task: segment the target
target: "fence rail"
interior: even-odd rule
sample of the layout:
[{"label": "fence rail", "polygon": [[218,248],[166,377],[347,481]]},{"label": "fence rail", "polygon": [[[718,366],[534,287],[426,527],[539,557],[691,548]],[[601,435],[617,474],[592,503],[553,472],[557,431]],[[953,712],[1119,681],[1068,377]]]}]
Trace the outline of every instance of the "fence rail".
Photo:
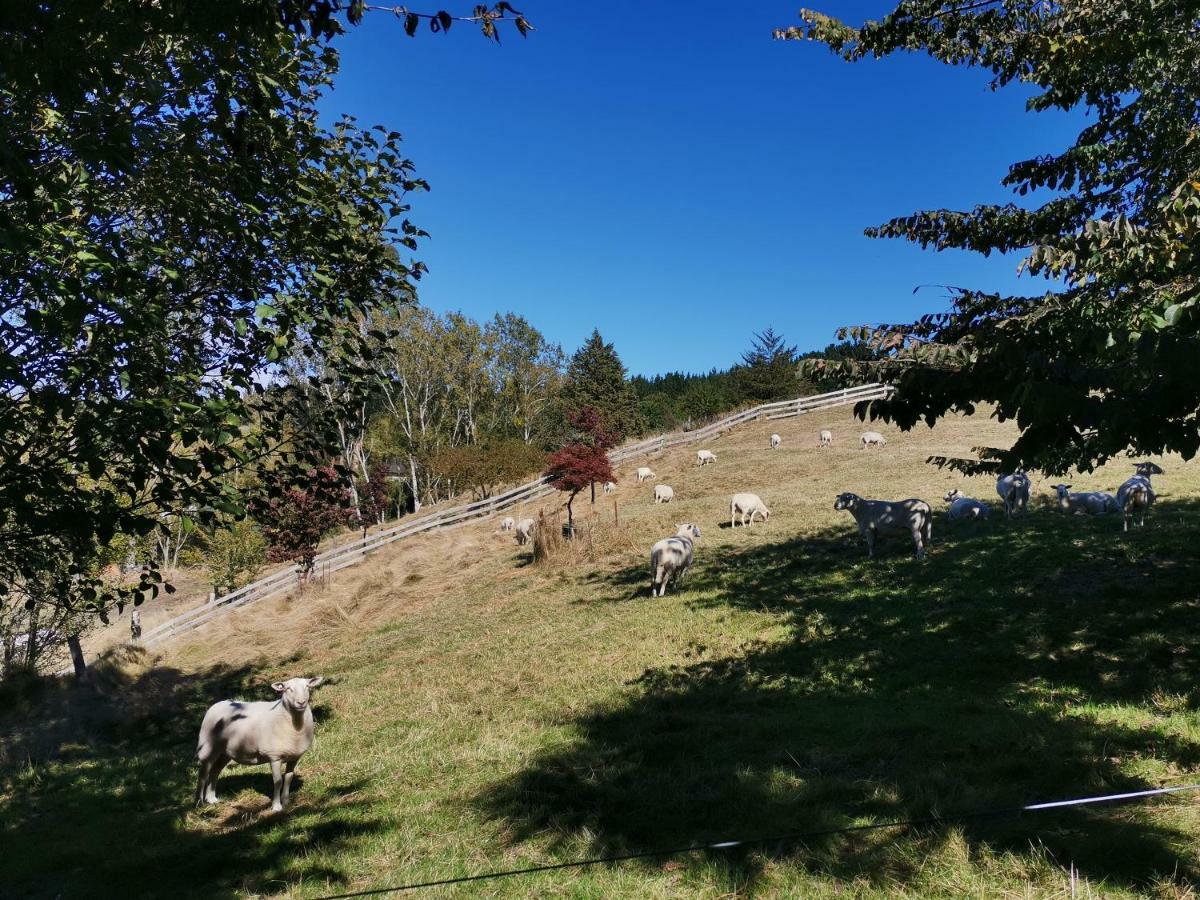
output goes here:
[{"label": "fence rail", "polygon": [[[492,497],[415,518],[336,546],[316,555],[314,571],[325,576],[354,564],[377,549],[413,535],[455,526],[474,518],[484,517],[515,505],[537,499],[553,491],[544,477]],[[891,388],[882,384],[868,384],[813,396],[760,405],[737,413],[695,430],[658,436],[621,447],[610,453],[610,460],[617,462],[701,441],[753,420],[785,418],[887,396]],[[228,612],[288,590],[300,582],[300,572],[294,567],[286,567],[149,629],[142,636],[143,645],[151,646],[197,628]]]}]

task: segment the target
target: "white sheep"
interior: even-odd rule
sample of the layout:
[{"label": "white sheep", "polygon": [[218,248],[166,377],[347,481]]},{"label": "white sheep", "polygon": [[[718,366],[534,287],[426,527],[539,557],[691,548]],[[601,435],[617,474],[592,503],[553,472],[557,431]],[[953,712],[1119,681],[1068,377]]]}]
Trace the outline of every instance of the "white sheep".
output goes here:
[{"label": "white sheep", "polygon": [[772,513],[758,495],[751,493],[737,493],[732,496],[730,504],[731,527],[736,527],[739,522],[745,527],[751,527],[756,515],[761,516],[764,524]]},{"label": "white sheep", "polygon": [[698,467],[717,462],[717,457],[712,451],[706,450],[699,450],[696,455]]},{"label": "white sheep", "polygon": [[770,436],[770,446],[772,450],[777,449],[781,444],[782,440],[779,434],[775,433]]},{"label": "white sheep", "polygon": [[508,532],[513,530],[515,526],[515,519],[511,516],[506,516],[501,520],[500,527],[500,531],[504,532]]},{"label": "white sheep", "polygon": [[997,481],[996,490],[998,495],[1002,498],[1006,515],[1010,517],[1026,509],[1030,494],[1030,481],[1024,470],[1018,469],[1014,473],[1001,476]]},{"label": "white sheep", "polygon": [[638,483],[641,483],[649,479],[657,477],[655,473],[648,467],[639,467],[636,471],[636,478]]},{"label": "white sheep", "polygon": [[654,487],[654,503],[669,503],[673,501],[674,497],[674,491],[672,487],[661,484]]},{"label": "white sheep", "polygon": [[822,429],[819,434],[819,447],[833,446],[833,434],[831,430],[826,429]]},{"label": "white sheep", "polygon": [[535,520],[531,518],[525,518],[516,522],[515,527],[515,536],[516,542],[519,546],[523,546],[531,540],[535,525]]},{"label": "white sheep", "polygon": [[1128,531],[1130,520],[1136,516],[1138,527],[1144,526],[1144,514],[1154,502],[1156,496],[1151,484],[1151,475],[1163,474],[1163,469],[1151,462],[1140,462],[1135,465],[1135,474],[1118,488],[1116,500],[1123,517],[1123,530]]},{"label": "white sheep", "polygon": [[1070,484],[1058,484],[1050,486],[1056,491],[1060,509],[1067,514],[1094,516],[1120,511],[1116,499],[1112,494],[1104,492],[1082,492],[1070,493]]},{"label": "white sheep", "polygon": [[271,685],[279,695],[277,700],[248,702],[235,700],[225,700],[212,705],[203,717],[198,740],[197,755],[200,764],[196,798],[197,805],[217,803],[215,784],[222,770],[231,762],[243,765],[270,764],[273,782],[272,810],[279,811],[288,803],[294,770],[300,758],[311,747],[314,737],[314,724],[309,692],[323,682],[323,677],[297,678]]},{"label": "white sheep", "polygon": [[866,500],[851,492],[844,492],[837,497],[833,509],[849,511],[855,519],[860,532],[867,544],[869,557],[873,557],[876,539],[880,536],[911,534],[918,559],[925,557],[925,546],[931,542],[932,510],[928,503],[919,499],[896,501]]},{"label": "white sheep", "polygon": [[984,502],[968,497],[957,488],[951,490],[944,496],[944,500],[949,503],[948,518],[952,521],[960,519],[987,519],[990,514],[990,507]]},{"label": "white sheep", "polygon": [[603,494],[609,494],[614,492],[616,488],[616,484],[611,481],[606,481],[603,486]]},{"label": "white sheep", "polygon": [[860,439],[862,444],[862,449],[866,449],[869,445],[884,446],[887,442],[883,435],[875,431],[867,431],[862,434]]},{"label": "white sheep", "polygon": [[651,579],[651,595],[662,597],[669,581],[674,581],[678,588],[693,560],[694,540],[701,536],[700,528],[692,523],[678,524],[676,535],[656,542],[650,551]]}]

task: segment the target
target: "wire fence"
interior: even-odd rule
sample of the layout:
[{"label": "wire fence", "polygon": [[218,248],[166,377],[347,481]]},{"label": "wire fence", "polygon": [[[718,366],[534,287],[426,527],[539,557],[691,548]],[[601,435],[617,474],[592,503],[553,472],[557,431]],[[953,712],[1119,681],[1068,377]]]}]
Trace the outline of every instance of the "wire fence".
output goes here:
[{"label": "wire fence", "polygon": [[[542,497],[554,491],[543,477],[482,500],[414,517],[335,546],[317,555],[314,570],[325,580],[342,569],[356,564],[376,550],[412,536],[453,527]],[[807,397],[764,404],[731,415],[696,430],[671,433],[641,440],[610,452],[611,462],[616,463],[709,439],[740,425],[760,419],[782,419],[884,397],[892,390],[889,386],[873,383]],[[144,632],[141,639],[143,646],[151,647],[184,633],[194,630],[234,610],[287,591],[301,583],[303,574],[296,566],[288,566],[163,622]]]}]

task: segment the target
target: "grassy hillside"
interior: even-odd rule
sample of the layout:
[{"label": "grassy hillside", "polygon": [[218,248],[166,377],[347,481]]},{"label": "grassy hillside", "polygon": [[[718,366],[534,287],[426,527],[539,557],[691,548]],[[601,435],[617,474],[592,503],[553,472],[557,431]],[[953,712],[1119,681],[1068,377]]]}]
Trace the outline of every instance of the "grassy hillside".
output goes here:
[{"label": "grassy hillside", "polygon": [[[1071,520],[1038,503],[1024,520],[948,527],[940,497],[951,485],[995,501],[991,480],[968,481],[924,464],[925,457],[1006,440],[1005,427],[978,416],[891,439],[882,451],[859,451],[853,442],[862,426],[842,411],[746,428],[711,443],[719,463],[698,470],[691,450],[649,462],[679,501],[655,507],[628,467],[616,496],[597,501],[586,536],[553,565],[537,566],[490,522],[417,539],[339,575],[327,589],[258,605],[169,648],[154,669],[132,655],[103,672],[97,695],[58,688],[0,700],[0,896],[310,896],[723,838],[772,834],[1200,780],[1198,529],[1200,465],[1161,459],[1160,500],[1144,530],[1122,535],[1119,519]],[[915,829],[885,829],[741,851],[702,853],[439,889],[437,896],[1069,896],[1073,868],[1079,896],[1190,896],[1199,880],[1200,798]],[[222,696],[264,697],[269,681],[299,673],[331,677],[318,694],[318,744],[301,763],[293,808],[270,815],[266,768],[229,769],[216,807],[193,811],[195,733],[205,706]],[[919,563],[900,541],[869,562],[849,515],[832,511],[834,495],[848,488],[870,497],[926,497],[938,511],[930,557]],[[649,599],[647,548],[683,520],[703,528],[686,589]],[[768,525],[733,531],[726,527],[732,491],[756,490],[775,512]],[[1112,489],[1131,469],[1123,462],[1073,484]],[[816,430],[832,426],[838,445],[818,451]],[[780,451],[766,449],[771,430],[784,435]]]}]

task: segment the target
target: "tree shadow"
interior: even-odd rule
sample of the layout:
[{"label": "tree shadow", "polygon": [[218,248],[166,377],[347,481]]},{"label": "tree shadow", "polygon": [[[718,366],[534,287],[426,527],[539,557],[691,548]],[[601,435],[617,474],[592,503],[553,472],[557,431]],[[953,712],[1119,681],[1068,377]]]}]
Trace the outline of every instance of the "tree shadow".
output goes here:
[{"label": "tree shadow", "polygon": [[[99,672],[94,688],[46,682],[22,707],[8,707],[0,715],[0,894],[7,896],[190,896],[221,897],[270,892],[299,879],[345,884],[346,873],[321,863],[321,855],[352,844],[384,827],[357,794],[365,785],[356,782],[321,784],[314,794],[297,777],[290,807],[280,814],[269,813],[271,780],[267,767],[229,768],[217,783],[222,802],[202,810],[193,808],[197,771],[194,743],[206,706],[225,697],[268,698],[271,692],[261,675],[250,668],[219,665],[193,674],[164,666],[137,673]],[[317,697],[318,728],[329,723],[332,713]]]},{"label": "tree shadow", "polygon": [[[999,807],[1154,786],[1147,771],[1183,776],[1200,768],[1200,745],[1181,721],[1200,701],[1195,675],[1200,564],[1190,544],[1200,520],[1200,503],[1170,503],[1156,508],[1156,527],[1122,536],[1119,518],[1072,519],[1048,513],[947,529],[923,562],[901,552],[869,560],[854,527],[699,558],[688,583],[693,603],[775,614],[789,629],[786,641],[749,640],[733,655],[647,670],[629,686],[624,702],[602,704],[575,719],[579,738],[571,745],[545,754],[477,799],[483,810],[504,821],[517,842],[549,832],[576,849],[583,840],[598,855]],[[1148,805],[1120,810],[1082,808],[1008,819],[965,821],[958,828],[970,846],[1030,855],[1033,836],[1052,857],[1094,879],[1141,888],[1163,875],[1194,885],[1200,876],[1192,851],[1196,836]],[[726,860],[750,884],[768,859],[786,857],[839,877],[902,882],[916,876],[910,867],[949,838],[946,827],[905,833],[912,854],[892,852],[898,832],[886,828],[869,836],[827,836]],[[633,568],[606,576],[614,587],[625,588]]]}]

